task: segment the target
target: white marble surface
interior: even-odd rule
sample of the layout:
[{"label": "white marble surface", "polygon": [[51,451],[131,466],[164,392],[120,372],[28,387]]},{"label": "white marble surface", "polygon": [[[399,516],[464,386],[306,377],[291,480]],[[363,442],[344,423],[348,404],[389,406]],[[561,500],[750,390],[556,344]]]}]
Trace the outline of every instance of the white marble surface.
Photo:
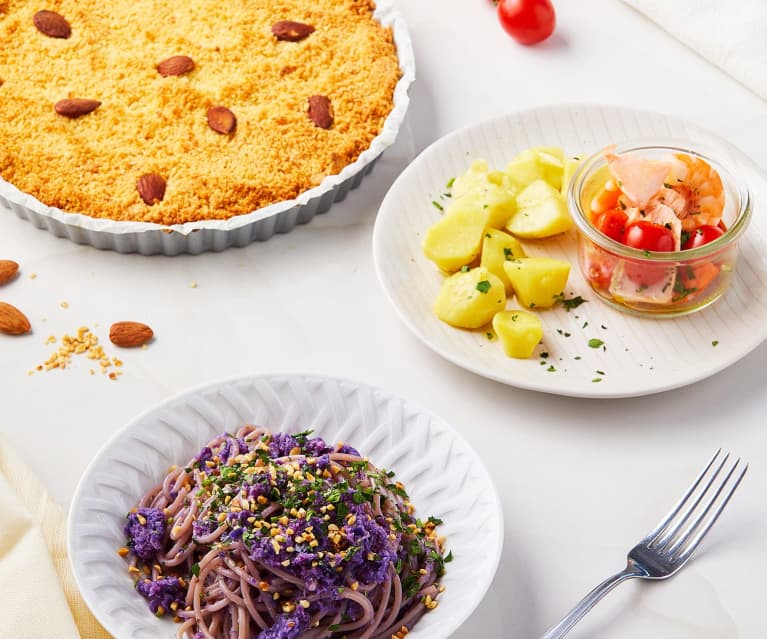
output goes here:
[{"label": "white marble surface", "polygon": [[[558,0],[558,31],[548,43],[532,49],[518,46],[499,29],[488,1],[399,0],[410,26],[419,67],[409,117],[397,143],[351,197],[311,224],[266,242],[217,254],[170,258],[121,255],[78,246],[36,229],[8,213],[0,212],[0,257],[15,259],[23,266],[20,278],[0,290],[0,298],[27,311],[35,332],[22,338],[0,337],[0,428],[60,501],[67,503],[86,464],[106,439],[132,417],[166,397],[194,385],[239,374],[270,372],[318,372],[360,379],[412,399],[448,418],[482,455],[501,492],[506,520],[505,548],[494,587],[455,638],[535,638],[603,577],[623,567],[626,549],[664,513],[712,451],[722,445],[747,457],[752,465],[743,486],[691,565],[668,583],[623,585],[586,618],[571,637],[597,639],[755,639],[767,635],[767,621],[759,604],[764,588],[760,568],[767,560],[767,454],[765,374],[766,344],[719,375],[684,389],[639,399],[604,401],[577,400],[517,390],[478,377],[453,366],[422,346],[402,325],[378,287],[371,260],[371,232],[377,206],[393,179],[422,148],[451,130],[504,112],[554,102],[609,102],[678,114],[722,134],[766,167],[765,128],[767,104],[617,0]],[[78,358],[70,370],[26,375],[52,351],[45,338],[89,326],[105,341],[110,322],[127,318],[148,322],[158,336],[149,349],[122,353],[125,375],[116,381],[88,374],[89,362]]]}]

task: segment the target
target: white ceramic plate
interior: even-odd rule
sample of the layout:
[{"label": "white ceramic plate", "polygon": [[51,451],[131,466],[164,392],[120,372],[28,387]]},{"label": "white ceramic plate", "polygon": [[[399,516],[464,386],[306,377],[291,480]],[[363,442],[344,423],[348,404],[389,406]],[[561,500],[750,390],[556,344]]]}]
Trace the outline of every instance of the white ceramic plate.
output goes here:
[{"label": "white ceramic plate", "polygon": [[[709,132],[673,117],[631,109],[596,105],[557,105],[511,114],[451,133],[430,146],[398,177],[381,205],[374,231],[373,248],[376,269],[384,291],[407,326],[425,344],[450,361],[480,375],[518,387],[562,395],[605,398],[644,395],[686,385],[716,373],[745,356],[767,337],[767,178],[745,155]],[[567,313],[562,307],[539,313],[544,325],[544,344],[535,351],[550,353],[544,365],[538,356],[525,361],[506,358],[499,342],[490,342],[484,333],[457,330],[438,320],[430,309],[444,276],[423,255],[421,244],[425,230],[440,217],[431,201],[450,202],[442,196],[448,179],[465,171],[473,159],[482,158],[502,169],[513,156],[528,147],[540,145],[562,146],[569,155],[591,154],[608,143],[648,136],[690,140],[715,150],[750,187],[755,205],[752,222],[742,241],[736,276],[728,293],[713,306],[694,315],[676,319],[639,319],[622,313],[599,301],[579,272],[575,231],[545,241],[524,243],[529,255],[566,258],[572,265],[566,296],[579,295],[590,301]],[[588,347],[591,338],[603,340],[605,349]]]},{"label": "white ceramic plate", "polygon": [[344,441],[358,448],[377,465],[394,470],[406,486],[418,513],[443,518],[442,531],[454,556],[442,581],[446,588],[439,607],[422,618],[408,636],[417,639],[441,639],[449,637],[478,605],[493,579],[501,553],[503,537],[503,519],[498,495],[478,456],[447,423],[412,404],[372,387],[350,381],[313,376],[287,375],[235,379],[196,389],[164,402],[135,419],[105,445],[87,469],[76,490],[69,515],[68,530],[69,553],[80,592],[98,620],[117,639],[174,639],[177,625],[167,619],[156,619],[133,587],[125,562],[115,551],[124,544],[124,517],[143,493],[162,478],[170,465],[188,460],[207,442],[223,431],[233,431],[245,423],[264,425],[274,431],[297,432],[311,426],[316,434],[332,442]]}]

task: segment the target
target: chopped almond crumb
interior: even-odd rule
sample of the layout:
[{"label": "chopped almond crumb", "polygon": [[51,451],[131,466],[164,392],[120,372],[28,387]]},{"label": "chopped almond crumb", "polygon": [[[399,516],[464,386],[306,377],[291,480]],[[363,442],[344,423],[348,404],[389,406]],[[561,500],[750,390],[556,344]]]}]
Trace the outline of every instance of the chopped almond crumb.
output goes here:
[{"label": "chopped almond crumb", "polygon": [[[108,374],[109,378],[113,380],[122,375],[122,371],[109,371],[112,366],[121,367],[123,363],[117,357],[111,358],[105,353],[96,335],[86,326],[80,326],[74,335],[64,334],[60,339],[58,349],[52,353],[44,363],[34,367],[38,371],[49,371],[53,369],[64,369],[70,367],[73,355],[83,355],[88,359],[94,362],[98,362],[102,373]],[[46,339],[46,344],[57,344],[57,337],[52,335]],[[95,368],[89,368],[89,375],[95,375]]]}]

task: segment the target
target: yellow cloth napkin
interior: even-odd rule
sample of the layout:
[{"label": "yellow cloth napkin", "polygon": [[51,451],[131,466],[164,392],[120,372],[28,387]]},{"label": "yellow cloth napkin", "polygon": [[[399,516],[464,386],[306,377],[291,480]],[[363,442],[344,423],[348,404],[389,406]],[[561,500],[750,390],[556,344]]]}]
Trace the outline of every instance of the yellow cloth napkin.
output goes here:
[{"label": "yellow cloth napkin", "polygon": [[21,461],[6,439],[0,434],[0,581],[3,585],[2,605],[4,609],[1,636],[16,639],[111,639],[109,635],[92,615],[79,594],[66,553],[66,518],[63,509],[52,500],[35,475]]}]

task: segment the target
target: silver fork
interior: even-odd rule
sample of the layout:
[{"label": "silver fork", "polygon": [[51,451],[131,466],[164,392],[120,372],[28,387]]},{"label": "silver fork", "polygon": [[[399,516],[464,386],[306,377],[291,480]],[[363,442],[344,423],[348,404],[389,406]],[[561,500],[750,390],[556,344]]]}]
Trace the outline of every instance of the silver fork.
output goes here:
[{"label": "silver fork", "polygon": [[[659,524],[628,553],[626,569],[602,582],[582,599],[567,615],[564,619],[544,633],[539,639],[559,639],[565,637],[574,626],[609,592],[619,584],[630,578],[653,579],[665,579],[673,575],[682,568],[721,514],[747,471],[748,463],[736,474],[736,470],[740,464],[740,458],[733,463],[722,480],[714,485],[731,456],[727,453],[716,467],[715,463],[722,453],[719,449],[682,498]],[[706,495],[712,495],[705,504],[700,506]],[[705,482],[705,486],[693,497],[697,489]]]}]

